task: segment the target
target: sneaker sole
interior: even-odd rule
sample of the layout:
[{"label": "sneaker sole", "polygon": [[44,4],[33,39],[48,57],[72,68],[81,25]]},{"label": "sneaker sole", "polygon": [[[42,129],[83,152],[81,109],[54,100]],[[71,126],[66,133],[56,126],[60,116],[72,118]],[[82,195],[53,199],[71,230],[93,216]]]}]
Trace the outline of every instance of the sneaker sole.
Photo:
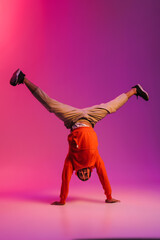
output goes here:
[{"label": "sneaker sole", "polygon": [[141,90],[142,91],[146,94],[147,98],[147,100],[149,100],[149,96],[147,92],[144,90],[140,84],[138,84],[138,85]]}]

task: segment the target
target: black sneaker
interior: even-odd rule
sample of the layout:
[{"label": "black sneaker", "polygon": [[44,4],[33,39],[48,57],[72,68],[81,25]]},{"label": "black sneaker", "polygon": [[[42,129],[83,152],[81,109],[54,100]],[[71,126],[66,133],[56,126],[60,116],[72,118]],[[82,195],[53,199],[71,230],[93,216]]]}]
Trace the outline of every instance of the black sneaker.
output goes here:
[{"label": "black sneaker", "polygon": [[18,83],[18,85],[23,83],[25,74],[19,69],[17,69],[13,74],[11,80],[10,78],[10,83],[12,86],[16,86]]},{"label": "black sneaker", "polygon": [[137,90],[137,94],[136,92],[137,99],[139,95],[141,97],[145,100],[148,101],[149,100],[149,96],[147,92],[144,90],[140,84],[137,85],[131,88],[136,88]]}]

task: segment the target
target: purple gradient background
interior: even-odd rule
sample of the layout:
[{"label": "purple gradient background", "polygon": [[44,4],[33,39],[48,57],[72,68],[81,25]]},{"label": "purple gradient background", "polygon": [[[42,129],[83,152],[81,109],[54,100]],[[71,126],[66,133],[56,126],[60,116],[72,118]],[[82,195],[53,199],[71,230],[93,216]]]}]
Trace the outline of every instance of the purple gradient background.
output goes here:
[{"label": "purple gradient background", "polygon": [[[61,176],[64,160],[68,150],[67,136],[69,132],[60,120],[46,110],[30,93],[24,85],[20,85],[15,88],[9,85],[9,80],[13,72],[20,67],[29,79],[41,88],[50,96],[62,102],[81,108],[108,101],[120,94],[127,91],[134,85],[139,83],[149,92],[150,98],[149,103],[133,97],[116,113],[110,115],[94,126],[99,139],[99,151],[105,163],[111,185],[127,186],[137,186],[142,185],[151,186],[160,185],[160,160],[159,133],[160,111],[159,103],[160,49],[160,0],[124,0],[120,1],[86,0],[77,1],[29,0],[1,0],[0,5],[0,74],[1,82],[0,93],[1,97],[0,106],[1,111],[0,126],[0,191],[16,190],[57,189],[58,195],[61,183]],[[88,188],[94,184],[100,185],[97,175],[93,174],[92,178],[85,184]],[[83,184],[73,175],[71,181],[70,188]]]}]

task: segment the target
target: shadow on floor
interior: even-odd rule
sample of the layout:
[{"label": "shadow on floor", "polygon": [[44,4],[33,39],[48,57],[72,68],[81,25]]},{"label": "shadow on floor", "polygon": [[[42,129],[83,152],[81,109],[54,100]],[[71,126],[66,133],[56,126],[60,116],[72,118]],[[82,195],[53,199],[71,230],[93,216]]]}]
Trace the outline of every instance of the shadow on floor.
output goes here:
[{"label": "shadow on floor", "polygon": [[[31,192],[25,191],[27,192],[19,191],[7,191],[5,192],[0,192],[0,199],[14,200],[23,201],[27,201],[38,202],[46,204],[50,204],[54,202],[59,200],[59,196],[54,194],[43,193],[35,192]],[[94,203],[104,203],[105,200],[99,200],[92,198],[86,197],[80,196],[82,197],[76,196],[69,196],[67,199],[66,203],[69,202],[73,202],[80,201]]]}]

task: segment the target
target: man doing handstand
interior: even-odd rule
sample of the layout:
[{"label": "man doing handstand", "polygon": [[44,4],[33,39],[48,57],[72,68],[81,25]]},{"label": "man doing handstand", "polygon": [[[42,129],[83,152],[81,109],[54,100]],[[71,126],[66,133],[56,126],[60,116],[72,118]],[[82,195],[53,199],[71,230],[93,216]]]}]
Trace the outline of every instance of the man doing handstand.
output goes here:
[{"label": "man doing handstand", "polygon": [[119,201],[119,200],[112,198],[112,191],[103,160],[101,158],[98,151],[98,142],[96,133],[94,129],[95,124],[102,119],[108,114],[115,112],[127,102],[129,98],[135,95],[141,97],[148,102],[149,98],[148,93],[138,84],[133,87],[127,92],[120,95],[111,101],[90,107],[81,109],[76,108],[62,103],[55,100],[51,98],[43,91],[38,87],[31,82],[26,78],[24,73],[18,68],[13,74],[10,80],[10,85],[15,86],[21,84],[25,84],[30,91],[37,100],[44,105],[44,106],[49,112],[53,113],[64,122],[65,127],[70,130],[70,134],[68,136],[69,150],[67,155],[65,161],[62,174],[62,180],[60,196],[60,201],[53,202],[54,205],[64,205],[69,191],[69,183],[74,170],[76,174],[80,180],[85,181],[91,177],[92,168],[96,168],[97,173],[105,193],[106,197],[105,203],[114,203]]}]

